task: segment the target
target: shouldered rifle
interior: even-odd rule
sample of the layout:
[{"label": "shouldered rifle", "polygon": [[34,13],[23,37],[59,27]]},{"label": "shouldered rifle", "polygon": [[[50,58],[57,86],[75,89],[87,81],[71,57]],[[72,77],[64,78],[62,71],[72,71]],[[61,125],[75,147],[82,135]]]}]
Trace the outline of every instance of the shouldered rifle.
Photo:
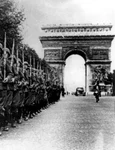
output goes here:
[{"label": "shouldered rifle", "polygon": [[6,77],[6,33],[5,31],[4,44],[4,80]]}]

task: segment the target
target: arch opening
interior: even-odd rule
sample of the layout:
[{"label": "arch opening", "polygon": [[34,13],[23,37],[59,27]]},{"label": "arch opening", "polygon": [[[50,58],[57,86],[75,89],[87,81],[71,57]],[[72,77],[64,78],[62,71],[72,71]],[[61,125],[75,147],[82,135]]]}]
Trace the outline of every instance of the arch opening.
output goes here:
[{"label": "arch opening", "polygon": [[64,60],[66,60],[69,56],[74,55],[80,55],[85,61],[86,63],[87,57],[87,56],[85,52],[81,50],[77,50],[79,49],[75,50],[70,50],[70,51],[66,53]]},{"label": "arch opening", "polygon": [[66,63],[64,64],[66,64],[64,68],[64,83],[65,91],[71,92],[69,93],[75,92],[76,88],[79,87],[83,87],[85,91],[85,64],[84,66],[85,62],[84,58],[77,54],[71,54],[73,55],[68,55],[68,56],[65,61]]}]

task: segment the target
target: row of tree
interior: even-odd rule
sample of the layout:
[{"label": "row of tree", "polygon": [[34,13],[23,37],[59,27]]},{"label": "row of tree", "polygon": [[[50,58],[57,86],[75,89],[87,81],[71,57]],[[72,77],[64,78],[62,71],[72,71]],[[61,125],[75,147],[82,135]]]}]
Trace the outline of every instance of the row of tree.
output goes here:
[{"label": "row of tree", "polygon": [[0,0],[0,41],[3,42],[4,36],[5,31],[7,34],[7,46],[10,50],[11,49],[12,43],[12,39],[15,39],[16,43],[17,44],[21,44],[23,38],[21,34],[22,23],[25,19],[24,15],[24,11],[23,10],[19,10],[16,6],[17,5],[13,2],[15,1],[9,0]]},{"label": "row of tree", "polygon": [[[18,51],[18,56],[22,61],[23,63],[23,54],[24,56],[24,61],[28,61],[26,62],[30,63],[30,55],[32,59],[31,60],[32,67],[38,69],[43,70],[47,75],[49,71],[51,74],[52,70],[55,72],[55,68],[51,68],[48,64],[44,59],[40,59],[36,52],[33,48],[29,47],[29,45],[25,44],[23,44],[23,40],[22,31],[23,23],[25,20],[26,19],[24,15],[24,11],[22,8],[20,11],[16,5],[16,3],[12,0],[0,0],[0,42],[3,46],[4,44],[4,40],[6,37],[6,46],[8,49],[9,47],[10,53],[12,48],[13,42],[14,41],[15,41],[14,50],[14,54],[16,57],[17,53],[17,49]],[[6,32],[6,36],[5,38],[5,34]],[[47,77],[48,79],[48,76]]]}]

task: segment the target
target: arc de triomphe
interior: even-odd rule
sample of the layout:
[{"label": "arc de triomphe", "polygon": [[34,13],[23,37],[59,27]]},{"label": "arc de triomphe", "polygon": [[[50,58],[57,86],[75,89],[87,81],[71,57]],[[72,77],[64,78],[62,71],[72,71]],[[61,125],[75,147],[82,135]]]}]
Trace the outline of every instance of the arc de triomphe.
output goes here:
[{"label": "arc de triomphe", "polygon": [[44,50],[44,59],[52,66],[56,68],[59,73],[60,77],[60,84],[63,85],[63,72],[66,58],[73,54],[77,54],[83,57],[85,61],[85,88],[86,94],[90,94],[92,90],[93,84],[92,86],[92,81],[94,77],[94,68],[98,66],[106,67],[107,70],[110,71],[111,63],[111,57],[110,59],[111,51],[111,44],[114,37],[114,36],[111,31],[112,31],[112,26],[111,24],[105,25],[106,24],[101,25],[97,24],[96,25],[90,24],[76,24],[78,25],[72,24],[63,25],[59,24],[61,25],[47,25],[42,27],[42,35],[39,37],[42,44],[42,46]]}]

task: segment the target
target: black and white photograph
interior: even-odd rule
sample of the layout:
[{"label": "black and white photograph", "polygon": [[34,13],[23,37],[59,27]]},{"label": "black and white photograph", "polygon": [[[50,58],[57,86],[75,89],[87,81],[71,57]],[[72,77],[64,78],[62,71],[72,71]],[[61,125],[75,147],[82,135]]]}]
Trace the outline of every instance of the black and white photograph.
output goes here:
[{"label": "black and white photograph", "polygon": [[115,150],[115,1],[113,0],[0,0],[0,150]]}]

